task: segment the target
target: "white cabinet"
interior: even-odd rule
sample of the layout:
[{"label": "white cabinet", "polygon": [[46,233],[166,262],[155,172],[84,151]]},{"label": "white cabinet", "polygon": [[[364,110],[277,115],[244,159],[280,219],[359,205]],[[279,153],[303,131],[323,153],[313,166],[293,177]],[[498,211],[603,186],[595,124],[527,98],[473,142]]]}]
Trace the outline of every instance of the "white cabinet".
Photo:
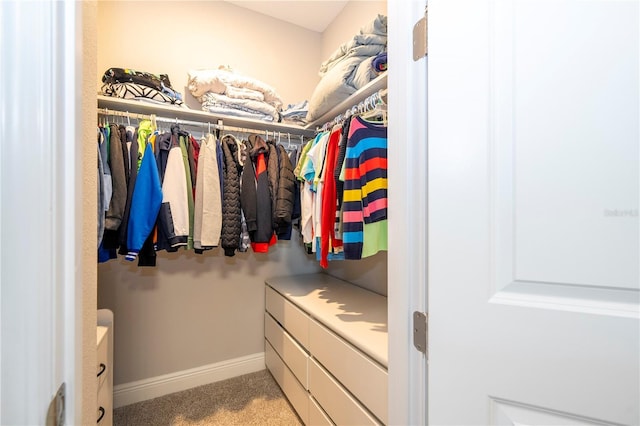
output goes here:
[{"label": "white cabinet", "polygon": [[388,420],[387,400],[388,388],[387,363],[387,302],[385,297],[325,274],[311,274],[297,276],[269,279],[266,284],[265,343],[266,365],[304,423],[308,425],[323,424],[386,424]]},{"label": "white cabinet", "polygon": [[97,368],[96,372],[97,378],[97,399],[96,414],[97,424],[109,426],[113,425],[113,314],[110,310],[104,309],[98,310],[97,341]]}]

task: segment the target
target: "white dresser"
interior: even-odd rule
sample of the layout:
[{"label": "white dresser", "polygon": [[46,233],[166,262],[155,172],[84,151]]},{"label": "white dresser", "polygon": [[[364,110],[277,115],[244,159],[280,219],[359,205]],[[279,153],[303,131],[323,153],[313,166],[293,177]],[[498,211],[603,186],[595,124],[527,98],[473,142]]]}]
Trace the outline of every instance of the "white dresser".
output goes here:
[{"label": "white dresser", "polygon": [[104,309],[98,310],[97,341],[97,415],[96,413],[97,424],[104,426],[111,426],[113,423],[113,314],[110,310]]},{"label": "white dresser", "polygon": [[266,283],[265,341],[265,357],[267,367],[304,423],[308,425],[347,425],[386,424],[388,420],[387,393],[388,338],[387,333],[387,301],[385,297],[325,274],[311,274],[268,279]]}]

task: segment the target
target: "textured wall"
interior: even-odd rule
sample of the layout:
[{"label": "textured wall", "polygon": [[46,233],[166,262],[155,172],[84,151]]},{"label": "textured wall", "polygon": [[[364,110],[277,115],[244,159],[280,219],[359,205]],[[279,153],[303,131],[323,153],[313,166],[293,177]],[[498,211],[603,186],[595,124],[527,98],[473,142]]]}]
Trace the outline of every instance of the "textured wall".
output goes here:
[{"label": "textured wall", "polygon": [[[113,309],[115,328],[115,359],[114,384],[121,384],[253,354],[263,351],[264,278],[273,276],[319,271],[317,262],[305,255],[298,240],[278,243],[268,255],[248,253],[226,259],[218,249],[201,256],[188,252],[160,253],[157,268],[140,268],[121,259],[98,265],[98,307]],[[308,99],[318,81],[317,72],[321,59],[322,35],[224,2],[98,2],[98,63],[96,88],[104,70],[111,66],[126,67],[159,73],[168,73],[175,88],[184,89],[188,69],[230,64],[243,73],[273,85],[286,102]],[[386,255],[382,254],[363,262],[344,262],[336,268],[334,274],[384,294],[386,290]],[[141,15],[148,17],[125,27],[116,23]],[[142,36],[152,32],[152,42],[141,43]],[[347,4],[346,13],[353,13]],[[355,2],[359,4],[380,2]]]},{"label": "textured wall", "polygon": [[232,258],[227,258],[217,249],[204,255],[197,255],[190,252],[160,253],[157,268],[140,268],[123,260],[114,261],[99,265],[99,305],[113,310],[116,324],[114,384],[120,384],[263,352],[264,348],[264,280],[269,277],[317,271],[316,263],[307,257],[298,243],[281,241],[267,254],[241,253]]},{"label": "textured wall", "polygon": [[187,74],[190,69],[216,68],[220,65],[229,65],[238,73],[258,79],[274,87],[286,104],[293,103],[309,98],[317,82],[316,70],[320,60],[320,34],[222,1],[102,1],[99,5],[99,15],[97,89],[101,87],[101,78],[105,70],[111,67],[131,68],[158,74],[163,73],[168,74],[174,88],[182,93],[190,107],[199,109],[199,104],[186,89]]},{"label": "textured wall", "polygon": [[97,190],[97,178],[96,169],[97,155],[95,141],[96,102],[94,93],[97,58],[96,20],[97,14],[97,1],[81,1],[82,24],[82,100],[82,122],[80,140],[76,142],[83,150],[82,172],[83,176],[82,191],[83,196],[82,207],[82,244],[81,257],[82,279],[82,326],[77,328],[82,336],[82,383],[81,387],[82,403],[82,424],[94,424],[96,416],[97,383],[95,379],[96,367],[97,279],[96,258],[97,200],[95,195]]},{"label": "textured wall", "polygon": [[[268,255],[242,254],[226,259],[218,250],[199,256],[192,253],[160,254],[156,269],[140,269],[122,260],[99,265],[98,307],[114,310],[115,345],[114,384],[121,384],[261,352],[263,347],[264,279],[269,276],[316,271],[316,263],[308,259],[299,243],[278,243]],[[101,76],[108,67],[123,67],[168,74],[174,87],[183,92],[186,100],[195,101],[185,88],[188,70],[194,68],[214,68],[221,64],[229,64],[242,74],[256,78],[273,86],[286,102],[294,102],[309,97],[317,81],[313,70],[319,62],[320,34],[223,2],[103,2],[98,4],[98,63],[95,86],[99,88]]]}]

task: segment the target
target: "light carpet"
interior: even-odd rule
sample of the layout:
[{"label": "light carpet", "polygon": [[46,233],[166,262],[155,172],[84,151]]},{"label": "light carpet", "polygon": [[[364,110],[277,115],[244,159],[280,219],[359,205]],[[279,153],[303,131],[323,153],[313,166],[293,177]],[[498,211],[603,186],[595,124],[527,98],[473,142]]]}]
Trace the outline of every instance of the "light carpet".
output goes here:
[{"label": "light carpet", "polygon": [[114,426],[163,425],[266,425],[298,426],[302,424],[270,373],[266,370],[257,372],[163,396],[118,408],[114,410]]}]

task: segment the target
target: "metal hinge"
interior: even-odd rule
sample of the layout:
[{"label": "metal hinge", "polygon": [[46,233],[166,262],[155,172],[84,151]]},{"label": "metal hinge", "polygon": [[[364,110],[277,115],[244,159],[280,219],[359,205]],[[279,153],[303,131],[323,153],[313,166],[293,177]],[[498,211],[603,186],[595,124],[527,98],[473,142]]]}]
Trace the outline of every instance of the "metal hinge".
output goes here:
[{"label": "metal hinge", "polygon": [[426,6],[425,8],[425,13],[424,17],[419,20],[414,26],[413,31],[413,58],[415,62],[424,57],[427,56],[428,52],[428,11]]},{"label": "metal hinge", "polygon": [[416,349],[425,354],[427,354],[427,334],[428,314],[421,312],[415,311],[413,314],[413,342]]},{"label": "metal hinge", "polygon": [[64,381],[59,388],[56,394],[54,403],[55,405],[55,426],[62,426],[65,424],[66,398],[66,385]]}]

